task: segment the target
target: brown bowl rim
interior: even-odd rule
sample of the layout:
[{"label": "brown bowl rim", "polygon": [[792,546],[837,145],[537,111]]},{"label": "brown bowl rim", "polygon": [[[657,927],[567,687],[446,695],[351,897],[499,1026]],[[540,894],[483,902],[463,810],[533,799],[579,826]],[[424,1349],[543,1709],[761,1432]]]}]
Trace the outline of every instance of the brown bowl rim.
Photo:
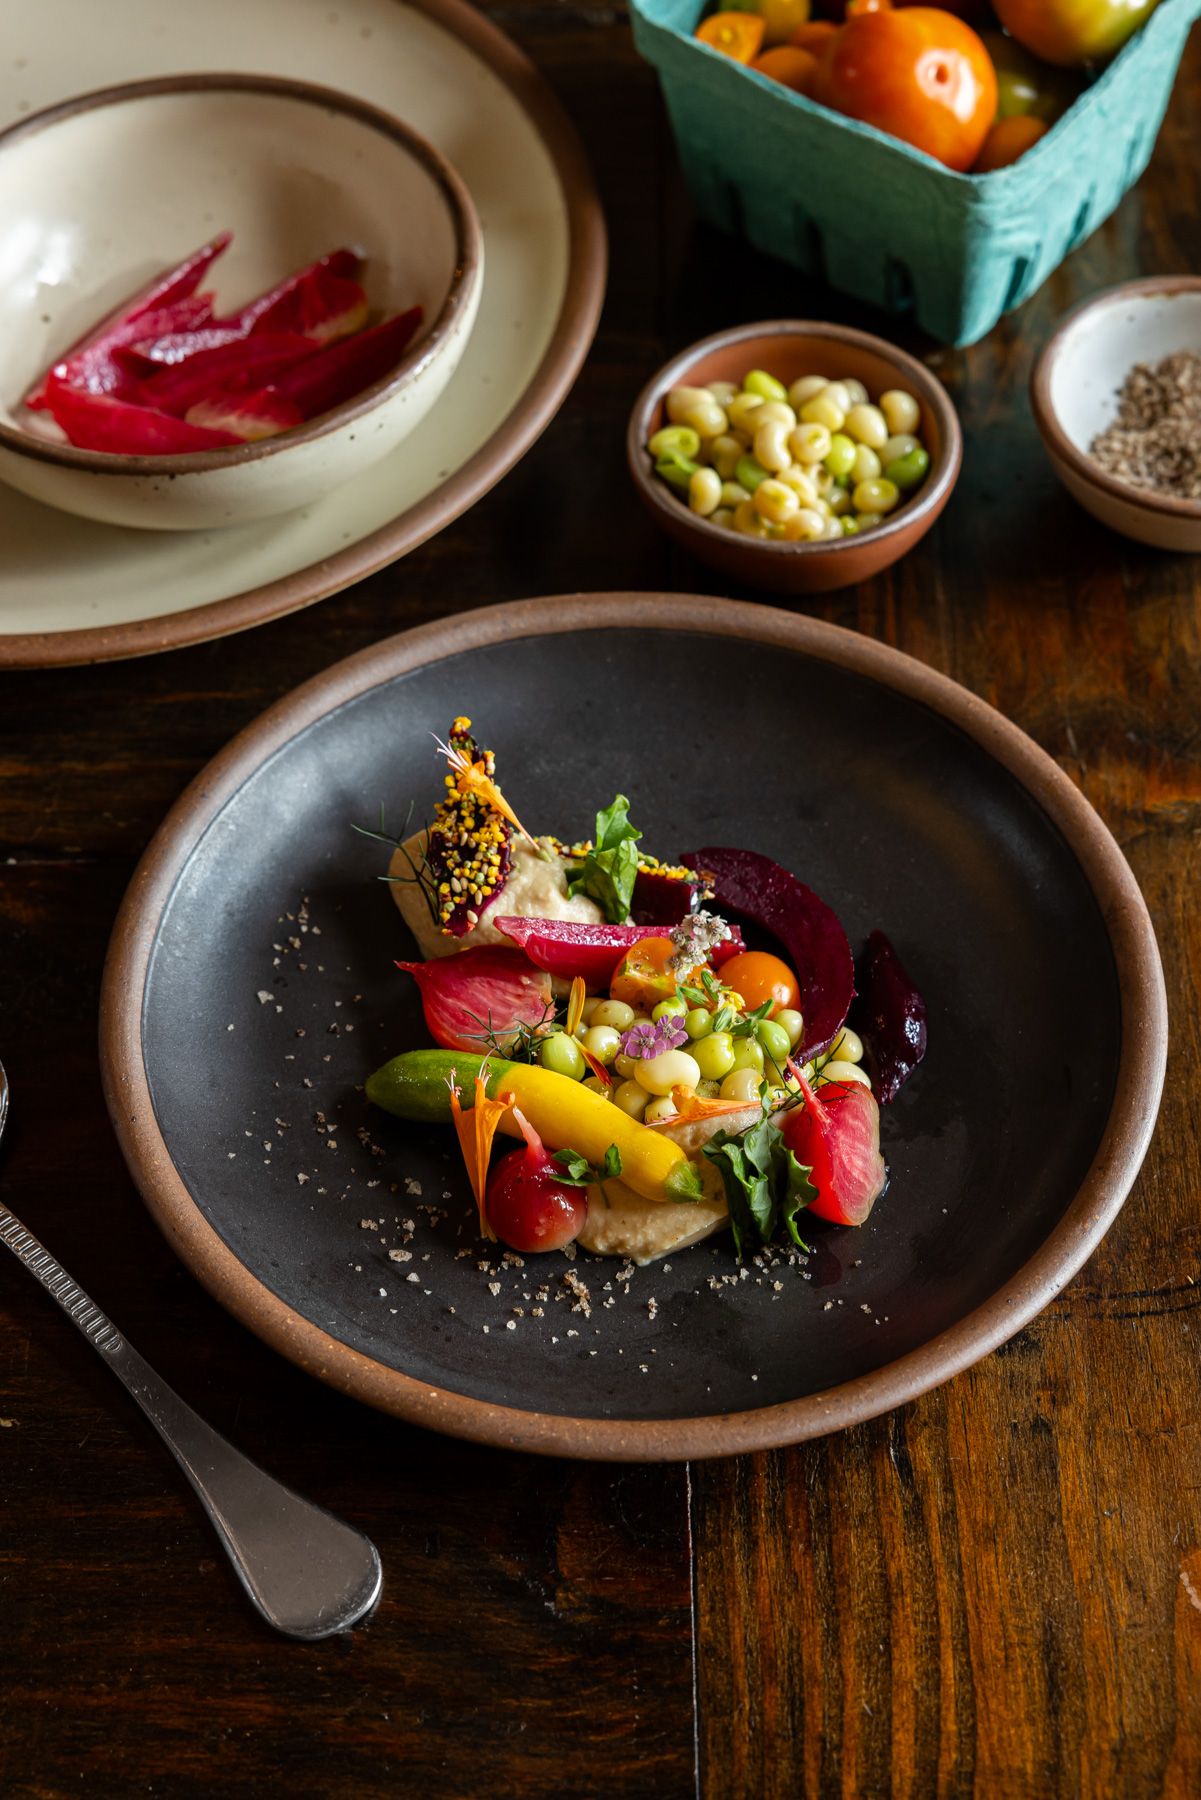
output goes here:
[{"label": "brown bowl rim", "polygon": [[[882,642],[813,618],[762,605],[691,595],[614,593],[566,595],[511,603],[456,616],[388,638],[330,667],[276,703],[235,737],[191,783],[163,821],[139,863],[118,913],[105,964],[100,1009],[100,1062],[107,1105],[125,1160],[152,1214],[177,1253],[215,1298],[272,1347],[327,1383],[409,1422],[481,1443],[548,1454],[617,1461],[677,1460],[749,1452],[821,1436],[893,1409],[957,1374],[1006,1341],[1054,1298],[1088,1258],[1120,1210],[1150,1142],[1163,1085],[1167,1038],[1167,998],[1153,926],[1133,873],[1105,824],[1057,763],[1012,722],[952,679]],[[1094,893],[1108,928],[1119,982],[1122,1040],[1112,1108],[1094,1160],[1062,1219],[1023,1268],[963,1320],[893,1363],[825,1392],[751,1411],[676,1420],[592,1419],[530,1412],[465,1397],[391,1370],[334,1339],[292,1310],[249,1272],[201,1214],[173,1164],[154,1115],[141,1032],[144,989],[158,926],[184,864],[202,833],[251,773],[314,721],[393,677],[479,647],[568,631],[658,628],[734,637],[807,654],[882,683],[946,717],[1014,775],[1066,839]]]},{"label": "brown bowl rim", "polygon": [[370,413],[403,390],[434,361],[445,346],[479,286],[482,274],[482,232],[471,195],[449,161],[413,128],[385,110],[336,89],[290,78],[229,72],[197,72],[112,85],[54,103],[0,131],[0,156],[13,144],[93,110],[172,95],[216,93],[254,94],[292,100],[347,116],[392,141],[431,176],[447,207],[455,239],[454,265],[447,294],[428,331],[387,374],[345,402],[285,433],[223,449],[152,455],[92,451],[51,441],[0,421],[0,446],[30,459],[103,476],[153,477],[203,473],[216,469],[242,466],[320,439]]},{"label": "brown bowl rim", "polygon": [[474,505],[517,464],[551,422],[574,382],[596,334],[605,292],[608,256],[605,214],[576,128],[537,68],[511,38],[465,0],[408,0],[409,6],[455,38],[507,88],[545,148],[557,174],[567,225],[567,266],[559,312],[540,361],[504,419],[451,477],[412,505],[345,548],[255,586],[169,614],[152,614],[119,623],[40,632],[0,633],[0,669],[64,667],[156,654],[218,639],[308,607],[379,571],[431,538]]},{"label": "brown bowl rim", "polygon": [[[865,543],[880,544],[904,531],[933,520],[954,487],[962,467],[963,437],[957,411],[942,381],[918,359],[874,334],[832,322],[782,318],[730,327],[690,344],[661,366],[645,384],[631,410],[626,439],[627,463],[636,486],[664,521],[684,526],[712,545],[738,545],[740,552],[787,559],[861,549]],[[943,442],[942,452],[916,497],[865,536],[799,541],[760,540],[736,534],[697,515],[672,495],[648,466],[647,437],[652,412],[666,390],[683,382],[689,368],[709,353],[766,335],[815,337],[870,351],[896,366],[937,415]]]},{"label": "brown bowl rim", "polygon": [[[1135,297],[1201,291],[1201,276],[1177,275],[1145,277],[1121,283],[1095,294],[1068,312],[1059,322],[1034,363],[1030,379],[1030,403],[1035,422],[1049,452],[1065,464],[1076,477],[1098,491],[1135,508],[1170,518],[1201,521],[1201,502],[1179,499],[1130,485],[1108,474],[1067,436],[1051,398],[1051,382],[1055,365],[1069,338],[1088,315]],[[1118,371],[1120,380],[1128,372]]]}]

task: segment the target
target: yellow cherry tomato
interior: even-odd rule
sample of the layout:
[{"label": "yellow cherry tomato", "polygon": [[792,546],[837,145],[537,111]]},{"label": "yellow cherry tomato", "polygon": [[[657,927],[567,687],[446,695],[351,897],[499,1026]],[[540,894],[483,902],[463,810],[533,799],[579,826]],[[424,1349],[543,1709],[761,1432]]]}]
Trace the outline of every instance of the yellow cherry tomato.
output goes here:
[{"label": "yellow cherry tomato", "polygon": [[811,0],[745,0],[747,8],[760,16],[764,23],[763,44],[768,47],[787,43],[796,27],[810,22]]}]

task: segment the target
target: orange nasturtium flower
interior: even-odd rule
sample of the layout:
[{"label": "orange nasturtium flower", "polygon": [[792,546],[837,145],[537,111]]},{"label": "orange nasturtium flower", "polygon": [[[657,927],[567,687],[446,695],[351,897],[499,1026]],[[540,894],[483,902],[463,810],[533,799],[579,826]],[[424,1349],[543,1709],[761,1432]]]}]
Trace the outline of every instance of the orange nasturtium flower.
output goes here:
[{"label": "orange nasturtium flower", "polygon": [[[574,1037],[580,1023],[586,998],[586,985],[582,976],[573,978],[569,997],[565,1025],[566,1034]],[[611,1085],[611,1076],[602,1062],[581,1043],[579,1048],[591,1073],[607,1085]]]},{"label": "orange nasturtium flower", "polygon": [[521,822],[503,795],[499,787],[487,773],[482,759],[473,762],[460,750],[443,742],[434,735],[439,750],[446,758],[455,777],[459,794],[472,794],[506,818],[534,849],[538,849],[537,843]]},{"label": "orange nasturtium flower", "polygon": [[453,1123],[478,1209],[481,1233],[487,1239],[495,1241],[496,1234],[491,1227],[486,1214],[486,1189],[488,1168],[493,1141],[501,1120],[512,1103],[512,1095],[501,1095],[494,1099],[487,1096],[488,1065],[485,1061],[476,1077],[473,1106],[464,1112],[455,1070],[448,1078]]}]

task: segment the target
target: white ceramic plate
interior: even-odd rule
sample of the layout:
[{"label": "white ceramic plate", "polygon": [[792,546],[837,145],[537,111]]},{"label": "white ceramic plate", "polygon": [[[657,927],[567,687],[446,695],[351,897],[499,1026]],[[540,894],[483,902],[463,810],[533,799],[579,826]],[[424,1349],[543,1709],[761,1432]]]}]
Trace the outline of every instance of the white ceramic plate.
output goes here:
[{"label": "white ceramic plate", "polygon": [[516,462],[554,415],[592,342],[603,295],[606,239],[598,201],[575,133],[530,64],[503,34],[458,0],[289,0],[286,7],[247,0],[207,0],[191,7],[157,0],[106,0],[102,26],[91,0],[0,0],[0,125],[87,88],[167,73],[228,69],[297,77],[344,89],[400,116],[439,147],[466,181],[479,212],[485,240],[485,288],[471,343],[439,409],[422,427],[422,455],[401,449],[356,483],[297,513],[233,530],[159,535],[87,523],[0,487],[0,666],[48,666],[135,655],[218,637],[321,599],[394,560],[460,515]]}]

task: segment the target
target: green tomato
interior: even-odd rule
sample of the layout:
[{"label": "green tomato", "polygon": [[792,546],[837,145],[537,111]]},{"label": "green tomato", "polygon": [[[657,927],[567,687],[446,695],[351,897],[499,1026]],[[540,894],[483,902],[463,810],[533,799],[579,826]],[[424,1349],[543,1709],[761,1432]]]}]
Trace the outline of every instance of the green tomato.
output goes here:
[{"label": "green tomato", "polygon": [[538,1059],[541,1066],[547,1070],[577,1081],[582,1079],[588,1072],[587,1065],[576,1039],[562,1031],[556,1031],[540,1041]]},{"label": "green tomato", "polygon": [[735,1051],[734,1042],[728,1031],[712,1032],[695,1042],[691,1053],[699,1068],[703,1079],[719,1081],[735,1067]]},{"label": "green tomato", "polygon": [[627,1079],[617,1086],[612,1095],[612,1101],[618,1108],[635,1119],[641,1119],[648,1102],[648,1094],[635,1080]]},{"label": "green tomato", "polygon": [[652,1010],[651,1017],[654,1022],[666,1017],[682,1017],[688,1013],[688,1003],[678,995],[666,998],[655,1005]]},{"label": "green tomato", "polygon": [[713,1014],[704,1007],[690,1009],[685,1016],[685,1026],[690,1039],[696,1040],[707,1036],[713,1031]]},{"label": "green tomato", "polygon": [[732,1070],[749,1069],[762,1073],[765,1066],[764,1049],[755,1037],[742,1037],[735,1042]]},{"label": "green tomato", "polygon": [[606,1067],[611,1065],[619,1052],[622,1040],[620,1033],[612,1027],[595,1025],[588,1028],[582,1039],[583,1047],[593,1056]]},{"label": "green tomato", "polygon": [[755,1029],[757,1038],[766,1056],[782,1069],[791,1051],[791,1042],[787,1029],[772,1019],[765,1019],[758,1022]]},{"label": "green tomato", "polygon": [[774,1022],[785,1030],[788,1034],[790,1047],[795,1047],[803,1033],[803,1017],[800,1012],[789,1008],[783,1008],[774,1015]]}]

